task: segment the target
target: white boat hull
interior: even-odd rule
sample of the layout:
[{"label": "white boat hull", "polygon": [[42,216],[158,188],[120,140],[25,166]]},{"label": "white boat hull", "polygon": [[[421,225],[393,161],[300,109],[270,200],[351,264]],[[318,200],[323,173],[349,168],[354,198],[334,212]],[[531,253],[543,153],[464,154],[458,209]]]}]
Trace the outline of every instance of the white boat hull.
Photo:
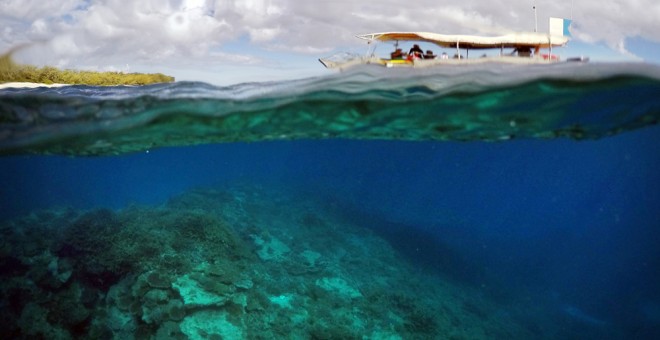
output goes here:
[{"label": "white boat hull", "polygon": [[466,65],[473,65],[489,63],[498,63],[523,65],[542,64],[550,64],[559,62],[559,58],[535,57],[497,56],[495,57],[468,58],[442,59],[438,58],[434,59],[395,60],[372,57],[356,57],[352,59],[342,61],[322,58],[318,60],[326,67],[330,69],[337,69],[342,70],[359,65],[381,65],[385,67],[408,67],[419,68]]}]

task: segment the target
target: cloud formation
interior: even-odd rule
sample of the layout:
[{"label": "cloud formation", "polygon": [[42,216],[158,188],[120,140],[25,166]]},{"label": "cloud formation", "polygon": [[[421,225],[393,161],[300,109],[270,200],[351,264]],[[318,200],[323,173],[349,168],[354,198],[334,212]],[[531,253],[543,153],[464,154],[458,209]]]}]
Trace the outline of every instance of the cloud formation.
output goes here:
[{"label": "cloud formation", "polygon": [[[548,16],[574,17],[574,38],[588,43],[603,42],[613,49],[626,53],[625,38],[638,37],[660,44],[660,3],[656,0],[624,0],[542,1],[464,0],[459,3],[433,0],[417,0],[403,6],[400,0],[361,1],[347,0],[324,1],[292,0],[148,0],[133,1],[121,0],[3,0],[0,4],[0,48],[5,50],[23,43],[39,42],[28,57],[35,59],[46,58],[60,66],[124,64],[128,62],[145,64],[216,63],[227,61],[234,63],[256,64],[267,58],[253,53],[267,51],[318,54],[328,53],[335,48],[357,44],[354,34],[383,31],[400,30],[412,31],[419,30],[463,34],[499,34],[507,31],[532,30],[534,26],[533,4],[537,5],[540,31],[546,31]],[[240,52],[224,51],[225,45],[237,42],[244,43],[248,50]]]}]

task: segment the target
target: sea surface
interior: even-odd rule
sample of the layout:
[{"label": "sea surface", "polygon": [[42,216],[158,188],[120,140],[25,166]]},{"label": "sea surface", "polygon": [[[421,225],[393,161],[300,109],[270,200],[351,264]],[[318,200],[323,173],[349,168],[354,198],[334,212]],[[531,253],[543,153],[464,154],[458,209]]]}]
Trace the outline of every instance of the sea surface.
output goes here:
[{"label": "sea surface", "polygon": [[288,81],[246,83],[225,87],[187,81],[138,87],[67,87],[0,90],[0,338],[5,339],[582,339],[660,339],[660,105],[660,66],[644,64],[567,63],[541,66],[480,66],[420,70],[367,67],[320,77]]}]

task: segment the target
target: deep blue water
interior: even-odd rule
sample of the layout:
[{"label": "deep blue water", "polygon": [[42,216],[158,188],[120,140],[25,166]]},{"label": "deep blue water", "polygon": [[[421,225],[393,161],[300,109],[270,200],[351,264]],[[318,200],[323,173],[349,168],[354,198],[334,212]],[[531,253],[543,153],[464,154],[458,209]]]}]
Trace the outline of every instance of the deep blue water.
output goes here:
[{"label": "deep blue water", "polygon": [[[461,263],[448,264],[452,274],[469,283],[482,285],[507,298],[522,291],[540,295],[557,303],[557,308],[574,308],[595,319],[624,326],[629,331],[657,335],[660,324],[660,164],[660,129],[652,127],[596,141],[534,140],[490,143],[365,141],[336,140],[239,143],[160,149],[145,153],[95,158],[75,158],[56,156],[14,156],[0,159],[2,215],[8,217],[51,206],[69,205],[82,208],[103,207],[120,208],[132,203],[158,204],[190,188],[234,181],[245,181],[264,185],[302,187],[335,201],[368,221],[381,221],[374,228],[396,233],[403,251],[414,261],[442,272],[436,256],[462,257]],[[419,234],[433,237],[433,242],[415,239]],[[415,252],[405,247],[410,244],[416,247]]]}]

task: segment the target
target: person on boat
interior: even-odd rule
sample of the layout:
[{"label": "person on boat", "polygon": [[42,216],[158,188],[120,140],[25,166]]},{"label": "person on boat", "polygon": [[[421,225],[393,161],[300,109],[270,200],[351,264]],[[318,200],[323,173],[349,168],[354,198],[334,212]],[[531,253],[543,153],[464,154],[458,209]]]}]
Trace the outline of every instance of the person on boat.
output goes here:
[{"label": "person on boat", "polygon": [[517,56],[522,57],[531,57],[532,55],[532,53],[531,48],[527,47],[519,47],[514,49],[513,54],[516,54],[517,52]]},{"label": "person on boat", "polygon": [[425,59],[435,59],[436,57],[437,56],[433,54],[432,50],[427,50],[423,57]]},{"label": "person on boat", "polygon": [[409,54],[409,59],[412,58],[422,58],[422,57],[424,53],[422,49],[420,48],[418,44],[414,44],[412,48],[410,49]]},{"label": "person on boat", "polygon": [[447,53],[445,52],[443,52],[441,56],[441,59],[449,59],[449,57]]},{"label": "person on boat", "polygon": [[391,54],[391,59],[403,59],[404,53],[403,55],[402,49],[398,48],[393,52]]}]

